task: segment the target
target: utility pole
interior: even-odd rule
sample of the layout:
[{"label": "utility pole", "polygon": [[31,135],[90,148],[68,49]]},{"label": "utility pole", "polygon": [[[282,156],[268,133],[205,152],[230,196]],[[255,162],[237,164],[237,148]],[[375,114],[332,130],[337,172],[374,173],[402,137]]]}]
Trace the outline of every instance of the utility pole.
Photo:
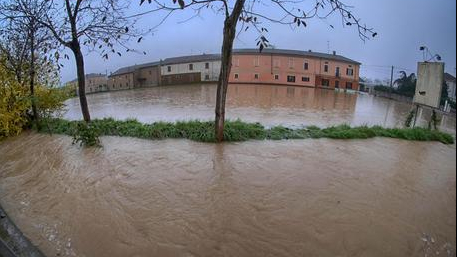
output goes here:
[{"label": "utility pole", "polygon": [[393,84],[393,80],[394,66],[392,66],[391,69],[391,73],[390,88],[390,99],[392,99]]}]

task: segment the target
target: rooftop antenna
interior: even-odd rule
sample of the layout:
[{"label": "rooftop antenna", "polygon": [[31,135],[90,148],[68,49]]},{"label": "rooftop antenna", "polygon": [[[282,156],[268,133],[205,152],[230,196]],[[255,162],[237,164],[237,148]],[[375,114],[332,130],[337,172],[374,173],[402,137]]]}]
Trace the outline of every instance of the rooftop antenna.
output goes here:
[{"label": "rooftop antenna", "polygon": [[419,50],[422,51],[423,55],[423,60],[424,62],[437,61],[441,61],[442,59],[440,55],[439,54],[435,54],[433,55],[427,46],[421,46]]},{"label": "rooftop antenna", "polygon": [[328,47],[327,51],[328,49],[327,53],[330,54],[330,41],[327,41],[327,49]]}]

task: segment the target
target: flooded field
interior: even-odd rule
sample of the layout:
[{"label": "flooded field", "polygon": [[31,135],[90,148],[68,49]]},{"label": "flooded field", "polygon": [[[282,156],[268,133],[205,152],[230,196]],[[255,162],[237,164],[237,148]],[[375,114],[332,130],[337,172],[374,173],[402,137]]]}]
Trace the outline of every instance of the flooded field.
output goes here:
[{"label": "flooded field", "polygon": [[[103,148],[81,148],[71,144],[71,138],[65,136],[26,133],[0,143],[0,203],[23,231],[47,256],[122,257],[239,257],[352,256],[356,257],[455,256],[456,234],[456,147],[437,143],[413,142],[382,138],[363,140],[327,140],[251,141],[240,143],[208,144],[182,140],[151,141],[130,138],[102,137]],[[267,126],[282,125],[295,127],[309,125],[327,126],[336,124],[402,126],[411,105],[363,95],[305,88],[244,85],[231,85],[228,92],[227,118],[261,123]],[[114,117],[118,119],[135,118],[144,122],[188,120],[192,119],[213,120],[215,85],[193,85],[134,90],[88,95],[92,118]],[[70,99],[65,118],[81,119],[78,99]],[[455,115],[442,118],[441,129],[455,134]],[[419,123],[424,125],[430,114],[424,111],[420,115]]]},{"label": "flooded field", "polygon": [[[227,103],[227,119],[239,119],[250,122],[260,122],[266,126],[282,125],[290,127],[313,125],[324,127],[331,125],[339,125],[344,123],[354,125],[379,125],[391,127],[403,126],[412,105],[373,96],[308,88],[281,86],[257,85],[230,85],[228,90]],[[93,118],[113,117],[117,119],[135,118],[143,122],[190,120],[214,120],[214,112],[216,89],[216,85],[184,85],[122,91],[88,95],[89,106]],[[79,103],[77,98],[67,101],[68,111],[64,117],[70,119],[82,119]],[[441,129],[454,134],[456,129],[456,120],[455,115],[442,117]],[[431,115],[430,111],[420,111],[418,124],[425,127]]]},{"label": "flooded field", "polygon": [[171,257],[224,256],[250,257],[261,256],[366,256],[374,257],[435,256],[455,256],[456,232],[456,171],[455,147],[437,143],[412,142],[390,139],[351,140],[252,141],[234,144],[207,144],[181,140],[150,141],[130,138],[103,137],[103,148],[83,149],[72,145],[69,137],[27,133],[0,143],[0,202],[26,235],[49,256],[98,256],[102,257],[149,256]]}]

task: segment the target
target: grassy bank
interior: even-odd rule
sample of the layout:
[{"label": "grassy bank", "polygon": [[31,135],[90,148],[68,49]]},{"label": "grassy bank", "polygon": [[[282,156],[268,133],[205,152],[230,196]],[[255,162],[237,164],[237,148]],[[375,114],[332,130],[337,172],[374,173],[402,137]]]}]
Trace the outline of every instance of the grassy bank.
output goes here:
[{"label": "grassy bank", "polygon": [[[320,138],[345,139],[364,139],[376,137],[384,137],[420,141],[437,141],[446,144],[454,144],[454,139],[452,135],[443,132],[421,128],[416,128],[412,129],[406,128],[385,128],[378,126],[370,127],[366,126],[352,127],[345,125],[334,126],[322,129],[314,126],[307,127],[303,129],[291,129],[279,126],[268,129],[258,123],[247,123],[239,121],[227,121],[224,133],[225,141],[230,142],[252,140],[263,140],[268,139],[272,140],[293,139]],[[144,124],[134,120],[119,121],[109,118],[106,119],[93,120],[87,128],[82,121],[70,121],[62,119],[53,119],[45,121],[42,127],[42,132],[47,132],[60,134],[73,135],[80,132],[81,127],[86,128],[84,133],[94,134],[102,136],[111,136],[132,137],[156,140],[171,138],[184,138],[201,142],[215,142],[214,129],[214,122],[191,121],[171,123],[159,122],[151,124]]]}]

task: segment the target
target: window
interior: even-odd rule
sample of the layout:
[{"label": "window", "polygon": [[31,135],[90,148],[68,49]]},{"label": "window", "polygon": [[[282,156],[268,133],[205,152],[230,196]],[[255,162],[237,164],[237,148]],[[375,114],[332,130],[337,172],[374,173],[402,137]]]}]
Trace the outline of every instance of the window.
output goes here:
[{"label": "window", "polygon": [[275,68],[280,67],[280,60],[279,59],[275,59],[274,62],[274,67],[277,67]]},{"label": "window", "polygon": [[295,83],[296,79],[295,76],[288,75],[287,78],[287,82],[294,83]]},{"label": "window", "polygon": [[129,87],[129,83],[127,81],[126,86],[127,87]]},{"label": "window", "polygon": [[335,81],[335,88],[339,88],[339,81]]},{"label": "window", "polygon": [[335,77],[336,75],[336,77],[340,77],[340,67],[336,67]]},{"label": "window", "polygon": [[324,66],[324,72],[328,72],[329,71],[329,67],[326,63]]},{"label": "window", "polygon": [[152,75],[152,71],[150,70],[149,69],[149,74]]},{"label": "window", "polygon": [[209,63],[205,63],[205,69],[209,69],[210,65]]},{"label": "window", "polygon": [[257,55],[254,59],[254,66],[256,67],[260,66],[260,57],[258,56]]},{"label": "window", "polygon": [[259,79],[259,74],[255,73],[257,74],[254,74],[254,79],[257,79],[255,80]]},{"label": "window", "polygon": [[192,71],[194,67],[193,64],[189,64],[189,70],[191,70]]},{"label": "window", "polygon": [[168,66],[167,69],[168,72],[171,72],[172,71],[172,67],[170,66]]},{"label": "window", "polygon": [[121,82],[119,87],[122,88],[122,84]]},{"label": "window", "polygon": [[302,77],[302,81],[305,82],[309,82],[310,80],[310,78],[308,77]]},{"label": "window", "polygon": [[304,64],[304,70],[308,70],[309,69],[309,65],[306,61]]},{"label": "window", "polygon": [[205,80],[210,80],[210,76],[208,74],[206,75],[205,76]]},{"label": "window", "polygon": [[235,73],[234,76],[235,79],[239,79],[239,74]]},{"label": "window", "polygon": [[128,79],[128,75],[125,75],[125,78]]},{"label": "window", "polygon": [[240,63],[239,58],[236,58],[234,59],[235,67],[239,67]]},{"label": "window", "polygon": [[294,58],[289,58],[289,68],[292,69],[294,68]]},{"label": "window", "polygon": [[328,79],[323,79],[322,82],[322,86],[328,87],[330,83]]},{"label": "window", "polygon": [[346,72],[346,75],[351,76],[353,76],[354,72],[355,71],[351,68],[348,68]]},{"label": "window", "polygon": [[346,82],[346,89],[352,89],[352,83],[350,82]]},{"label": "window", "polygon": [[275,74],[274,77],[275,80],[279,80],[279,75],[277,74]]}]

